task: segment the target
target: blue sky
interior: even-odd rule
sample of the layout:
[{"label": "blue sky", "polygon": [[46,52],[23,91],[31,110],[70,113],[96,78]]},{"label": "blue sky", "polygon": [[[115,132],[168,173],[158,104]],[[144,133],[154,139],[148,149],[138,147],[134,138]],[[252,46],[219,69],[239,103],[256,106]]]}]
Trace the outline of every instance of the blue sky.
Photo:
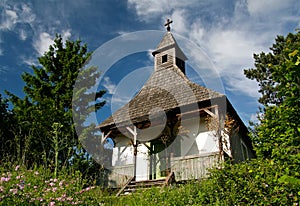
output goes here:
[{"label": "blue sky", "polygon": [[[257,91],[258,87],[256,83],[245,78],[243,74],[243,69],[253,67],[253,53],[258,53],[262,51],[268,52],[277,35],[285,35],[290,32],[294,32],[296,28],[300,28],[300,0],[239,0],[235,1],[229,0],[191,0],[187,1],[171,0],[111,0],[107,1],[101,0],[66,0],[62,1],[56,0],[42,1],[38,0],[18,1],[0,0],[0,94],[6,90],[23,97],[22,89],[24,85],[21,79],[22,72],[31,72],[30,65],[38,65],[37,58],[43,54],[53,42],[56,33],[61,34],[65,39],[69,38],[73,40],[80,38],[82,42],[87,44],[90,51],[96,50],[102,45],[119,36],[134,32],[146,30],[165,31],[163,24],[170,17],[173,21],[172,32],[189,40],[202,50],[213,66],[214,72],[221,81],[225,93],[246,124],[249,120],[253,120],[258,106],[257,99],[259,95]],[[152,72],[152,59],[148,52],[142,52],[121,59],[112,66],[102,78],[99,88],[105,88],[108,92],[105,97],[109,102],[103,109],[99,122],[110,115],[111,102],[112,97],[121,105],[125,103],[146,80]],[[199,75],[196,79],[192,69],[188,71],[189,78],[201,84]],[[123,96],[116,95],[116,91],[123,91],[127,85],[131,93]],[[156,37],[155,43],[152,48],[156,47],[160,39]],[[137,74],[140,76],[137,80],[133,74]],[[189,51],[190,55],[193,55],[193,51]],[[125,78],[129,84],[123,82]]]}]

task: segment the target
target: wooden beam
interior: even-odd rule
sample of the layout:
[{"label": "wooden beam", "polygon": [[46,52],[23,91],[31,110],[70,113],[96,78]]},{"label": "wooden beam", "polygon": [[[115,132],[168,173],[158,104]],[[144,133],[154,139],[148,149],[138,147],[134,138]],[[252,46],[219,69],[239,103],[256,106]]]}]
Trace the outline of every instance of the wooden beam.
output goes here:
[{"label": "wooden beam", "polygon": [[205,108],[205,109],[202,110],[204,111],[211,116],[216,118],[217,116],[217,115]]},{"label": "wooden beam", "polygon": [[130,127],[126,127],[126,128],[133,136],[137,136],[137,133],[135,125],[133,131]]},{"label": "wooden beam", "polygon": [[202,108],[200,108],[196,110],[186,112],[179,114],[175,115],[179,117],[185,115],[196,113],[203,111],[206,111],[204,112],[208,111],[212,114],[209,115],[214,114],[210,111],[208,110],[211,109],[219,107],[217,105],[213,105],[213,106]]},{"label": "wooden beam", "polygon": [[112,131],[111,130],[105,135],[103,132],[102,135],[101,144],[103,144],[106,139],[107,138],[108,138]]}]

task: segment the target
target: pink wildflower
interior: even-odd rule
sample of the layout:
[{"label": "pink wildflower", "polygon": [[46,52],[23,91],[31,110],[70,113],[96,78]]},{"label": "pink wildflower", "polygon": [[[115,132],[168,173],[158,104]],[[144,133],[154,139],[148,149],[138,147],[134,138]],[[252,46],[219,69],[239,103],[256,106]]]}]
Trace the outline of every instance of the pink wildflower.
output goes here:
[{"label": "pink wildflower", "polygon": [[51,182],[50,181],[49,186],[53,187],[55,184],[56,183]]},{"label": "pink wildflower", "polygon": [[0,181],[3,182],[8,182],[10,179],[10,177],[1,177]]},{"label": "pink wildflower", "polygon": [[19,175],[21,176],[16,176],[16,179],[19,179],[23,176]]},{"label": "pink wildflower", "polygon": [[18,164],[15,168],[15,171],[17,171],[20,167]]},{"label": "pink wildflower", "polygon": [[19,185],[19,189],[23,190],[24,188],[24,184],[19,184],[18,187]]},{"label": "pink wildflower", "polygon": [[37,171],[34,172],[35,175],[39,175],[39,172]]},{"label": "pink wildflower", "polygon": [[53,182],[57,182],[59,180],[57,179],[53,179]]},{"label": "pink wildflower", "polygon": [[39,187],[35,186],[34,185],[34,189],[37,189]]},{"label": "pink wildflower", "polygon": [[57,191],[57,187],[55,187],[53,188],[52,189],[53,192]]},{"label": "pink wildflower", "polygon": [[50,201],[49,206],[54,206],[55,204],[55,202],[51,202]]},{"label": "pink wildflower", "polygon": [[17,188],[13,189],[8,190],[14,194],[17,194],[18,190]]},{"label": "pink wildflower", "polygon": [[59,186],[62,187],[63,185],[63,180],[59,182]]}]

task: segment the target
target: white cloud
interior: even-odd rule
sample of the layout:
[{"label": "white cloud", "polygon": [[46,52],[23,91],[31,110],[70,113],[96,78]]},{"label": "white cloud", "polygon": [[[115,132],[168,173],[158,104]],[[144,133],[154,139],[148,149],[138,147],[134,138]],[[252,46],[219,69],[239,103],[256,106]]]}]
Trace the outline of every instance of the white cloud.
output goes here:
[{"label": "white cloud", "polygon": [[0,25],[0,30],[11,30],[17,22],[18,17],[16,12],[12,10],[5,10],[3,15],[1,16],[3,16],[3,20],[1,24]]},{"label": "white cloud", "polygon": [[22,29],[21,31],[20,29],[19,35],[20,39],[24,41],[25,40],[27,39],[27,35],[26,31]]},{"label": "white cloud", "polygon": [[174,9],[178,9],[182,8],[191,7],[195,4],[199,4],[199,0],[180,1],[160,0],[161,1],[153,0],[128,0],[128,5],[130,8],[134,8],[138,16],[142,18],[140,19],[144,21],[149,21],[154,18],[160,15],[162,15],[168,13]]},{"label": "white cloud", "polygon": [[117,85],[116,85],[111,81],[109,77],[104,77],[103,81],[104,79],[104,81],[102,85],[104,86],[108,93],[109,94],[114,94],[114,93],[116,89]]},{"label": "white cloud", "polygon": [[[54,37],[52,37],[49,33],[45,32],[41,32],[38,36],[36,40],[36,41],[33,42],[33,46],[38,53],[39,55],[43,55],[45,52],[49,50],[49,46],[54,44]],[[70,30],[66,30],[67,31],[63,31],[61,34],[64,43],[69,37],[70,39],[71,34]]]},{"label": "white cloud", "polygon": [[31,24],[33,23],[36,17],[34,13],[33,13],[31,9],[27,4],[23,3],[19,4],[15,4],[14,6],[6,6],[4,11],[2,15],[3,20],[2,21],[0,24],[0,30],[13,30],[15,27],[17,23],[25,24],[23,23]]},{"label": "white cloud", "polygon": [[251,16],[252,15],[265,15],[275,14],[278,12],[284,12],[284,10],[290,8],[292,4],[293,5],[298,5],[296,4],[300,1],[286,0],[285,1],[279,0],[263,0],[265,1],[259,0],[247,0],[248,10]]},{"label": "white cloud", "polygon": [[[164,0],[160,1],[136,0],[128,0],[129,7],[134,9],[141,20],[148,21],[154,18],[159,18],[164,21],[168,16],[173,20],[172,31],[187,38],[193,42],[204,51],[207,55],[199,54],[199,50],[195,51],[185,47],[185,45],[181,46],[188,57],[190,62],[193,61],[199,64],[206,61],[202,67],[204,68],[212,62],[216,66],[212,68],[220,75],[226,90],[242,95],[253,97],[254,102],[259,95],[257,82],[248,79],[243,75],[243,70],[254,66],[253,53],[268,52],[270,47],[274,42],[275,37],[292,31],[285,30],[293,25],[299,26],[300,12],[300,0],[289,0],[285,1],[277,0],[250,0],[224,1],[172,1]],[[200,78],[207,78],[204,71],[204,75]]]},{"label": "white cloud", "polygon": [[49,46],[53,44],[54,42],[49,33],[45,32],[43,32],[39,34],[38,38],[33,44],[34,48],[35,48],[39,55],[43,55],[49,48]]}]

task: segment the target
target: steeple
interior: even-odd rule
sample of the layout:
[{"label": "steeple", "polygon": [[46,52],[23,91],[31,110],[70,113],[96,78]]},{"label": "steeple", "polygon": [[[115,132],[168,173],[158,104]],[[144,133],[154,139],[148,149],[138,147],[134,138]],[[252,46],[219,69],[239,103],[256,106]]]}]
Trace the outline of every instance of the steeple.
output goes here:
[{"label": "steeple", "polygon": [[155,51],[151,52],[154,57],[155,65],[154,63],[155,70],[158,70],[172,66],[176,66],[177,67],[185,74],[185,60],[187,60],[187,58],[178,45],[175,39],[170,31],[170,25],[173,21],[169,19],[167,19],[167,23],[164,25],[167,26],[167,32],[163,37],[161,41],[158,45]]}]

